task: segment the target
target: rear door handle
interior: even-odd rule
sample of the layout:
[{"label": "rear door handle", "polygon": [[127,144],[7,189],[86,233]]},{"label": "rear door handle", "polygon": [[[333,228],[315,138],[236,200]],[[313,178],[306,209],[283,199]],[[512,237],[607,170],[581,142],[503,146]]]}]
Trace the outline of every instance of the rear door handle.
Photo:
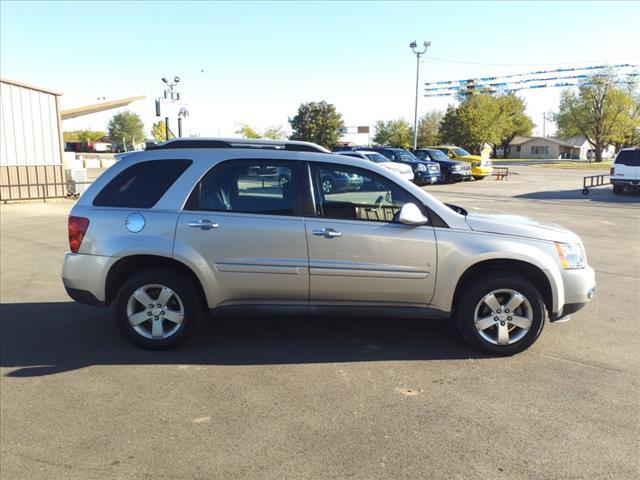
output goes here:
[{"label": "rear door handle", "polygon": [[190,221],[188,224],[189,227],[194,228],[199,228],[202,230],[208,230],[216,228],[220,227],[219,226],[219,224],[206,219],[200,219],[202,220],[194,221]]},{"label": "rear door handle", "polygon": [[334,238],[341,237],[343,233],[330,228],[324,228],[326,229],[322,229],[314,230],[313,229],[312,234],[316,236],[322,236],[326,238]]}]

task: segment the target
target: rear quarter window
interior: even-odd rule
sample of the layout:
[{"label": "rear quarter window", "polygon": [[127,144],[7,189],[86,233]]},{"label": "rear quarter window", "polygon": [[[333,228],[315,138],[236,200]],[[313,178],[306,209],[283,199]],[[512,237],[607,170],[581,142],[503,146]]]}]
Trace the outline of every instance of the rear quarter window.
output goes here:
[{"label": "rear quarter window", "polygon": [[93,202],[93,206],[139,208],[152,208],[180,176],[191,164],[191,160],[181,159],[179,160],[153,160],[140,162],[132,165],[118,174],[98,193]]},{"label": "rear quarter window", "polygon": [[626,150],[620,151],[616,158],[614,163],[619,165],[636,166],[640,166],[640,148],[635,150]]}]

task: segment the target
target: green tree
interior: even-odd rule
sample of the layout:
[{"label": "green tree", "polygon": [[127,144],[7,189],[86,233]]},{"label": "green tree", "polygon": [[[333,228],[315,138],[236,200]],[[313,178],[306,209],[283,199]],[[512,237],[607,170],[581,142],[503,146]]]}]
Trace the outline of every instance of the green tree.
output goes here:
[{"label": "green tree", "polygon": [[501,140],[500,111],[496,98],[488,94],[480,94],[465,98],[458,107],[449,106],[440,125],[441,138],[445,142],[461,146],[475,153],[480,153],[484,143],[496,144]]},{"label": "green tree", "polygon": [[251,138],[249,139],[261,138],[261,135],[246,123],[241,123],[240,126],[236,132],[238,134],[242,135],[243,138]]},{"label": "green tree", "polygon": [[443,113],[441,111],[433,110],[422,117],[418,123],[417,144],[418,148],[422,148],[430,146],[437,146],[440,142],[440,123],[443,117]]},{"label": "green tree", "polygon": [[281,125],[273,126],[267,127],[264,131],[262,135],[264,138],[277,140],[286,139],[287,137],[286,133],[284,129]]},{"label": "green tree", "polygon": [[[153,138],[157,141],[162,141],[166,140],[166,125],[164,121],[158,121],[152,125],[152,134]],[[169,139],[176,138],[169,130]]]},{"label": "green tree", "polygon": [[289,119],[293,132],[290,138],[293,140],[300,140],[312,142],[325,147],[330,148],[337,144],[339,137],[338,130],[344,126],[341,114],[336,109],[334,105],[325,101],[304,103],[299,106],[297,113],[294,117]]},{"label": "green tree", "polygon": [[143,141],[145,137],[144,132],[144,125],[139,115],[126,109],[125,111],[115,114],[108,123],[109,136],[113,141],[119,144],[126,142],[126,145],[131,146],[137,142]]},{"label": "green tree", "polygon": [[534,125],[530,117],[526,115],[524,100],[511,93],[496,98],[499,112],[499,143],[503,149],[503,157],[507,159],[510,153],[509,149],[509,145],[517,135],[530,135]]},{"label": "green tree", "polygon": [[411,148],[413,140],[413,130],[410,124],[405,119],[397,119],[399,120],[380,121],[376,122],[375,129],[375,134],[372,139],[374,143],[381,145],[387,145],[402,148]]},{"label": "green tree", "polygon": [[106,136],[106,132],[102,131],[96,131],[88,129],[83,130],[79,130],[68,132],[63,132],[63,138],[65,142],[93,142],[97,141]]},{"label": "green tree", "polygon": [[555,117],[560,136],[566,136],[583,135],[594,146],[596,162],[602,162],[602,150],[611,144],[623,144],[632,139],[635,133],[640,126],[640,107],[636,84],[630,84],[623,86],[613,83],[613,77],[605,71],[585,79],[579,86],[577,90],[566,90],[562,92],[560,101],[559,110]]}]

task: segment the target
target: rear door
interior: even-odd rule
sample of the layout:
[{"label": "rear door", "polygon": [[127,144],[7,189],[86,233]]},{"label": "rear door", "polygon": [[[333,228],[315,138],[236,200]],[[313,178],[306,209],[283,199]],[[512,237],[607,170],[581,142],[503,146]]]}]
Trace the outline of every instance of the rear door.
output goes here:
[{"label": "rear door", "polygon": [[212,168],[196,186],[178,220],[174,253],[200,264],[198,270],[210,272],[210,279],[206,282],[211,298],[217,299],[216,303],[253,302],[257,303],[282,302],[306,303],[308,299],[308,261],[304,222],[301,212],[299,162],[261,159],[247,160],[226,160]]},{"label": "rear door", "polygon": [[[395,218],[401,207],[408,201],[418,202],[400,186],[388,179],[368,170],[336,164],[312,163],[310,167],[314,200],[314,216],[306,218],[306,232],[309,254],[310,301],[314,303],[327,303],[425,305],[430,302],[434,290],[436,267],[436,243],[433,229],[430,225],[410,227],[397,222]],[[329,170],[351,175],[355,174],[367,179],[359,191],[343,191],[327,194],[320,189],[320,181]]]}]

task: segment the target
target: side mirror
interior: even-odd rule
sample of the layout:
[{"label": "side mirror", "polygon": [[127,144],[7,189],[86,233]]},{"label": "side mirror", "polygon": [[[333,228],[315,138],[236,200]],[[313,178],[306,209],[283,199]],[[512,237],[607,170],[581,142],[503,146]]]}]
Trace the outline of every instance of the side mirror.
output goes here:
[{"label": "side mirror", "polygon": [[400,211],[398,219],[400,223],[407,225],[416,226],[424,225],[428,223],[428,218],[424,216],[418,206],[413,203],[406,203]]}]

